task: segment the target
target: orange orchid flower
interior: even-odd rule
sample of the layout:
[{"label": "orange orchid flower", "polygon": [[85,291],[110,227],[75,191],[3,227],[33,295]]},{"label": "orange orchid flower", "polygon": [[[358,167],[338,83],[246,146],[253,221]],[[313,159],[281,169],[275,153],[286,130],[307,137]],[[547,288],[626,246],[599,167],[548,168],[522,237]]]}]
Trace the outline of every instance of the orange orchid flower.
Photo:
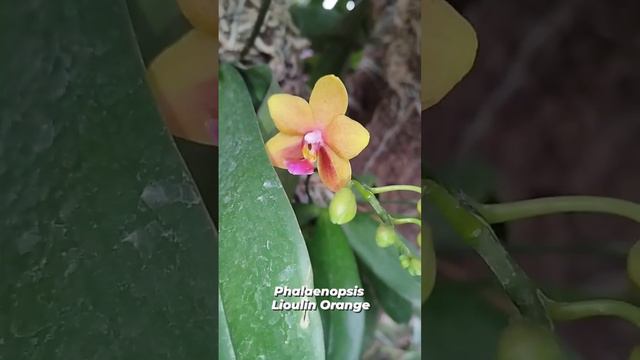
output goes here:
[{"label": "orange orchid flower", "polygon": [[333,75],[326,75],[319,79],[315,84],[308,102],[302,98],[287,94],[274,94],[268,100],[268,109],[279,133],[266,142],[266,150],[273,165],[287,170],[293,175],[308,175],[313,173],[316,165],[322,182],[331,190],[335,192],[345,186],[351,179],[351,167],[349,161],[360,153],[369,143],[369,132],[360,124],[345,115],[348,104],[348,96],[345,86],[339,78]]}]

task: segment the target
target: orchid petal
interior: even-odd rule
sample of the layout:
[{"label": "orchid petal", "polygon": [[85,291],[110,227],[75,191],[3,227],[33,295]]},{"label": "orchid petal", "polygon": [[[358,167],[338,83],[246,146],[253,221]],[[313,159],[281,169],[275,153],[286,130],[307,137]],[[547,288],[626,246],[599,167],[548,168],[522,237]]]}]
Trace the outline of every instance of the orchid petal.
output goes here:
[{"label": "orchid petal", "polygon": [[313,112],[313,116],[318,126],[327,126],[336,116],[345,114],[348,106],[348,96],[346,88],[340,79],[333,75],[326,75],[319,79],[314,86],[309,100],[309,104]]},{"label": "orchid petal", "polygon": [[336,154],[335,152],[328,147],[323,147],[319,149],[318,168],[319,175],[322,181],[331,191],[336,192],[346,185],[351,180],[351,167],[349,161],[344,159]]},{"label": "orchid petal", "polygon": [[298,135],[289,135],[282,133],[278,133],[266,142],[266,150],[273,165],[283,169],[287,169],[287,161],[301,160],[302,156],[303,137]]},{"label": "orchid petal", "polygon": [[359,123],[343,115],[338,115],[325,129],[323,134],[325,142],[342,158],[349,160],[356,156],[368,145],[370,136],[366,128]]},{"label": "orchid petal", "polygon": [[298,160],[291,160],[285,161],[287,166],[287,170],[293,175],[308,175],[313,174],[315,168],[313,162],[306,159],[300,159]]},{"label": "orchid petal", "polygon": [[311,108],[306,100],[299,97],[287,94],[276,94],[269,97],[267,104],[272,119],[277,129],[284,133],[292,135],[301,135],[313,129],[315,125]]}]

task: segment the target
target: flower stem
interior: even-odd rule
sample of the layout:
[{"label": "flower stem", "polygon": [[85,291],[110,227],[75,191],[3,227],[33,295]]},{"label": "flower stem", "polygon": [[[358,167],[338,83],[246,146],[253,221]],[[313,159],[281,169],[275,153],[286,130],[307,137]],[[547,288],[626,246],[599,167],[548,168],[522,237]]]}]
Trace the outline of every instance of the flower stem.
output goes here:
[{"label": "flower stem", "polygon": [[379,194],[392,191],[412,191],[417,193],[421,193],[421,189],[419,186],[407,185],[391,185],[387,186],[377,187],[372,187],[368,189],[374,194]]},{"label": "flower stem", "polygon": [[551,322],[547,314],[542,292],[534,284],[501,244],[498,238],[489,225],[479,216],[473,213],[470,205],[455,197],[438,184],[430,180],[423,180],[423,191],[426,206],[432,207],[439,212],[465,242],[474,248],[487,264],[501,284],[505,291],[522,315],[535,322],[547,327],[551,327]]},{"label": "flower stem", "polygon": [[414,224],[420,226],[422,225],[422,223],[420,219],[412,218],[393,218],[393,220],[394,224],[398,225],[405,224]]},{"label": "flower stem", "polygon": [[477,205],[476,209],[483,217],[486,221],[492,224],[532,217],[564,212],[593,212],[613,214],[625,217],[640,223],[640,205],[629,201],[605,197],[589,196],[558,196],[520,201],[508,203]]},{"label": "flower stem", "polygon": [[393,219],[390,215],[382,206],[374,194],[370,189],[356,180],[352,180],[351,183],[354,188],[358,191],[365,201],[367,201],[378,215],[379,215],[383,222],[389,225],[393,226]]},{"label": "flower stem", "polygon": [[596,316],[616,316],[626,320],[640,327],[640,308],[622,301],[605,299],[593,300],[573,302],[557,302],[549,301],[547,307],[550,315],[553,320],[560,321],[564,321],[573,320]]},{"label": "flower stem", "polygon": [[[370,188],[362,184],[356,180],[351,180],[352,187],[356,189],[363,199],[367,201],[382,221],[384,223],[389,226],[394,227],[394,219],[382,206]],[[413,253],[401,239],[397,236],[395,243],[395,245],[403,255],[414,257],[416,256]]]}]

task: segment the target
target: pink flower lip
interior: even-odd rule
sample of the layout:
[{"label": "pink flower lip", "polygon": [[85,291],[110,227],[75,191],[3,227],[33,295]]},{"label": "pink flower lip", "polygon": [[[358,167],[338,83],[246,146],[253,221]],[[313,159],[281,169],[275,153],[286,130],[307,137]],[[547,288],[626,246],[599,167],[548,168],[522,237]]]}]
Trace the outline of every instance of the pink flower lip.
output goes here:
[{"label": "pink flower lip", "polygon": [[301,159],[297,160],[286,161],[287,170],[293,175],[308,175],[313,174],[315,166],[312,162],[306,159]]}]

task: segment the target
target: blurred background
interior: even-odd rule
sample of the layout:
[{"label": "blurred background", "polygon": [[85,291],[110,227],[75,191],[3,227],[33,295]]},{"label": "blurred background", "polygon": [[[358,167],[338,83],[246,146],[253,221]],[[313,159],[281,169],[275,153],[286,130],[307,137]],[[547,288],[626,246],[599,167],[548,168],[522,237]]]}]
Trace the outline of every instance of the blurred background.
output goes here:
[{"label": "blurred background", "polygon": [[[458,0],[449,2],[470,21],[478,35],[479,49],[475,65],[467,77],[440,103],[422,114],[423,168],[450,187],[461,189],[479,201],[502,202],[537,197],[571,194],[603,195],[640,202],[640,169],[637,164],[640,153],[640,35],[640,3],[633,0],[606,2],[592,0],[574,1],[523,0],[519,1],[480,0]],[[638,293],[632,291],[625,272],[625,257],[628,250],[640,237],[640,226],[627,220],[605,215],[574,214],[550,216],[515,222],[496,229],[518,261],[538,285],[553,298],[564,300],[609,297],[639,303]],[[423,311],[423,354],[438,359],[492,359],[498,332],[505,323],[508,306],[483,261],[446,233],[435,233],[438,261],[438,285]],[[621,320],[606,317],[558,324],[558,333],[579,359],[626,359],[632,346],[639,342],[637,329]]]}]

